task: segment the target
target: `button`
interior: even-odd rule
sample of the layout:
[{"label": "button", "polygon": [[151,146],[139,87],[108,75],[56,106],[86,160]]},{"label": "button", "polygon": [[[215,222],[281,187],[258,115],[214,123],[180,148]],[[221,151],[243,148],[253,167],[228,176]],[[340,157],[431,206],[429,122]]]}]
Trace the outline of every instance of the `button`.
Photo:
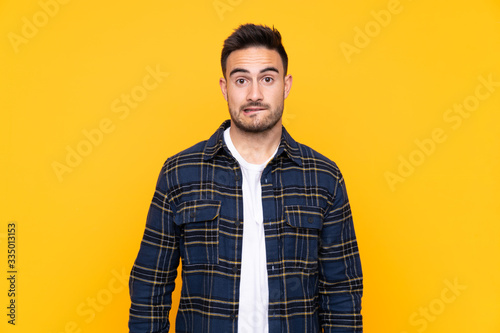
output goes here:
[{"label": "button", "polygon": [[238,270],[237,266],[233,266],[232,270],[235,274]]},{"label": "button", "polygon": [[193,218],[197,215],[196,214],[193,210],[193,212],[191,212],[189,216],[192,218]]},{"label": "button", "polygon": [[267,185],[268,182],[268,179],[266,178],[265,177],[264,181]]},{"label": "button", "polygon": [[307,221],[310,223],[313,223],[314,220],[313,217],[308,217]]},{"label": "button", "polygon": [[235,223],[236,227],[239,227],[241,223],[238,219]]},{"label": "button", "polygon": [[233,320],[236,319],[236,314],[237,313],[233,312],[231,313],[231,317]]},{"label": "button", "polygon": [[239,175],[235,175],[235,180],[238,181],[240,180],[240,176]]}]

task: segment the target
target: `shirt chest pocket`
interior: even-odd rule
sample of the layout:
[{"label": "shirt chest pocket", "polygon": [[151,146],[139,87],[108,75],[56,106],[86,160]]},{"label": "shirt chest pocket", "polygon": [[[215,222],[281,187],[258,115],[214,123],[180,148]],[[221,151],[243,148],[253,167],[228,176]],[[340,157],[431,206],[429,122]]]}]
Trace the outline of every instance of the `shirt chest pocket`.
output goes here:
[{"label": "shirt chest pocket", "polygon": [[213,200],[196,200],[182,203],[177,207],[177,211],[174,218],[174,222],[181,228],[180,250],[183,261],[183,265],[206,264],[217,264],[219,256],[218,251],[219,222],[220,202]]},{"label": "shirt chest pocket", "polygon": [[317,268],[320,234],[323,224],[323,215],[321,207],[311,206],[302,206],[294,205],[292,206],[285,206],[285,222],[284,243],[284,250],[285,260],[287,260],[296,267],[306,269],[313,269]]}]

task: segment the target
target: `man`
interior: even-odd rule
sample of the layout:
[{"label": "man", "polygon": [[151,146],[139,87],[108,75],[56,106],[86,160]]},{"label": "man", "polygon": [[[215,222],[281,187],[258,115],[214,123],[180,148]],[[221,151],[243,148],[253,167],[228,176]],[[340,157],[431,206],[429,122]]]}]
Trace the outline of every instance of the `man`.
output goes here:
[{"label": "man", "polygon": [[221,58],[223,77],[219,83],[229,108],[230,120],[223,123],[212,137],[168,159],[162,168],[149,212],[142,244],[130,276],[131,308],[129,326],[131,332],[169,332],[168,318],[179,260],[182,259],[182,290],[176,322],[176,332],[260,332],[362,332],[361,302],[362,290],[362,274],[356,239],[343,177],[336,164],[308,147],[293,140],[282,125],[283,102],[290,92],[292,77],[286,73],[288,60],[278,30],[246,23],[225,40]]}]

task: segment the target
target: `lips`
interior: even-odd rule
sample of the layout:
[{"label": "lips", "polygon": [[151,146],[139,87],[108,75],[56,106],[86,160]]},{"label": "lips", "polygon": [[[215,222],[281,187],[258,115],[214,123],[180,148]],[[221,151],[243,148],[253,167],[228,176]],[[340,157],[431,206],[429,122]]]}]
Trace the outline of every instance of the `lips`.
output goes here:
[{"label": "lips", "polygon": [[251,103],[249,103],[241,107],[241,110],[246,113],[250,113],[262,111],[269,109],[269,105],[261,103],[255,102]]},{"label": "lips", "polygon": [[261,111],[265,110],[265,108],[257,107],[250,107],[246,108],[242,111],[247,112]]}]

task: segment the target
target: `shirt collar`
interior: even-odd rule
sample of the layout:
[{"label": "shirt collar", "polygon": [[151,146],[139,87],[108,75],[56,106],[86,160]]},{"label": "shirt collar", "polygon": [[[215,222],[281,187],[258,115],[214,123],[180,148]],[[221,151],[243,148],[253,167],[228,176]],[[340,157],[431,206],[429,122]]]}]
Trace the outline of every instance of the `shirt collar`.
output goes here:
[{"label": "shirt collar", "polygon": [[[204,161],[214,158],[216,154],[220,151],[224,151],[225,144],[224,141],[224,131],[231,125],[230,120],[225,120],[221,125],[216,131],[208,140],[205,146],[204,153]],[[275,156],[279,156],[284,153],[293,161],[298,165],[302,167],[302,161],[300,157],[300,151],[298,143],[294,140],[286,130],[283,126],[282,131],[281,143]]]}]

